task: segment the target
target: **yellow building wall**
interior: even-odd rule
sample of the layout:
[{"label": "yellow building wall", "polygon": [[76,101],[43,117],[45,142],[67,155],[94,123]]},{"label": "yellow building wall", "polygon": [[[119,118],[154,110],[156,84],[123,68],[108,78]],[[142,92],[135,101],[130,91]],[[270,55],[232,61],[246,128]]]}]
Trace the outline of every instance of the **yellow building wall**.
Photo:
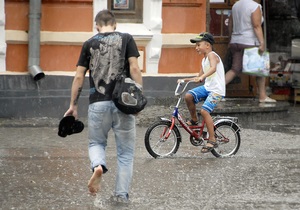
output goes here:
[{"label": "yellow building wall", "polygon": [[[92,32],[93,28],[93,0],[68,0],[64,1],[56,0],[42,0],[41,32],[79,32]],[[162,31],[163,34],[189,34],[193,33],[197,34],[206,29],[206,0],[163,0],[162,15],[163,24]],[[193,45],[190,45],[189,39],[186,39],[186,45],[182,46],[175,45],[167,46],[163,45],[158,69],[158,73],[191,73],[198,72],[201,58],[195,51]],[[82,45],[62,42],[60,43],[42,43],[40,50],[40,65],[43,70],[48,71],[75,71],[77,61]],[[5,29],[9,31],[16,31],[23,36],[26,37],[29,27],[29,22],[28,18],[29,12],[29,0],[5,0],[5,6],[6,22]],[[28,43],[17,34],[19,41],[7,43],[6,66],[7,71],[20,72],[27,72]],[[138,46],[141,51],[145,52],[145,46]],[[145,62],[143,62],[143,67],[146,72]],[[11,37],[6,37],[9,41]]]},{"label": "yellow building wall", "polygon": [[[46,1],[42,1],[41,31],[60,32],[67,32],[71,31],[80,32],[92,32],[93,26],[93,4],[92,0],[80,0],[82,1],[71,0],[62,2],[58,0],[50,0]],[[48,71],[75,71],[77,60],[81,49],[81,45],[57,44],[42,44],[40,48],[40,65],[43,70]],[[7,0],[5,4],[6,21],[5,30],[16,30],[29,32],[29,21],[28,17],[29,13],[29,1],[19,1]],[[7,43],[6,62],[6,68],[8,71],[19,72],[27,72],[28,58],[28,43],[20,41],[19,43]]]},{"label": "yellow building wall", "polygon": [[[189,34],[193,33],[198,34],[203,31],[205,31],[206,25],[206,0],[163,0],[162,16],[163,22],[162,33],[165,34],[171,33],[176,34],[183,33],[181,34],[189,33]],[[197,54],[193,46],[188,46],[190,43],[189,39],[180,41],[182,42],[186,42],[186,46],[178,46],[175,44],[172,46],[163,46],[160,60],[159,65],[158,73],[194,73],[199,72],[199,68],[202,57]]]}]

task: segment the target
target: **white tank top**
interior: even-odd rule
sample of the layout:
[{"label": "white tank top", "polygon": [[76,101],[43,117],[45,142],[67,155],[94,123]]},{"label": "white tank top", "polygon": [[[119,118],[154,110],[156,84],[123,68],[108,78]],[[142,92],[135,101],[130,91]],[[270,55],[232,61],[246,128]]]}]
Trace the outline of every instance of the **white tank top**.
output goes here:
[{"label": "white tank top", "polygon": [[[221,59],[218,54],[213,51],[209,53],[213,53],[219,58],[219,62],[217,64],[216,68],[216,72],[211,75],[205,79],[205,83],[204,86],[206,90],[220,95],[223,96],[227,95],[226,94],[225,75],[224,67]],[[210,67],[210,63],[207,55],[206,57],[202,59],[202,68],[204,73],[208,72]]]},{"label": "white tank top", "polygon": [[[234,4],[232,8],[233,28],[232,34],[230,43],[235,43],[249,45],[254,45],[258,46],[259,42],[255,34],[253,27],[251,18],[251,14],[259,7],[261,11],[261,5],[257,3],[252,0],[240,0]],[[263,19],[262,17],[262,21],[263,23]]]}]

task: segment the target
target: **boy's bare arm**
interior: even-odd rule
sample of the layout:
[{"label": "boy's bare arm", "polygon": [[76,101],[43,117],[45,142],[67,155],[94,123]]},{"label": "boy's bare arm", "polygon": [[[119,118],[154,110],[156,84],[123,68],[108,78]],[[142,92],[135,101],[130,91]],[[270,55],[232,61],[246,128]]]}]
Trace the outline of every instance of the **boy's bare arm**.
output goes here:
[{"label": "boy's bare arm", "polygon": [[214,73],[216,72],[216,68],[218,63],[219,63],[219,59],[218,56],[213,53],[210,53],[208,56],[208,58],[210,62],[210,68],[207,72],[200,76],[200,81],[202,81],[207,77],[208,77]]},{"label": "boy's bare arm", "polygon": [[187,78],[178,79],[177,83],[181,82],[183,80],[185,82],[194,81],[195,82],[199,82],[198,79],[202,74],[203,76],[203,70],[201,67],[200,70],[197,76],[193,77]]}]

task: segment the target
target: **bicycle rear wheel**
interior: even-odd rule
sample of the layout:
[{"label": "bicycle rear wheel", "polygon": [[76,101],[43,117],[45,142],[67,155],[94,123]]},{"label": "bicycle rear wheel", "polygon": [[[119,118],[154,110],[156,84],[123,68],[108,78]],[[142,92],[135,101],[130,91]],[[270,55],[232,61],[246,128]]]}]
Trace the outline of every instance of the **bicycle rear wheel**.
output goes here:
[{"label": "bicycle rear wheel", "polygon": [[150,126],[147,130],[145,134],[145,146],[150,155],[155,158],[168,156],[176,153],[177,152],[181,142],[181,135],[177,127],[175,126],[171,131],[171,132],[170,136],[166,139],[165,138],[167,134],[170,130],[171,122],[167,121],[159,121]]},{"label": "bicycle rear wheel", "polygon": [[224,121],[217,123],[215,126],[215,134],[216,140],[218,144],[218,147],[211,151],[214,156],[217,157],[228,157],[236,154],[239,149],[241,141],[240,134],[240,130],[238,126],[234,123],[231,121]]}]

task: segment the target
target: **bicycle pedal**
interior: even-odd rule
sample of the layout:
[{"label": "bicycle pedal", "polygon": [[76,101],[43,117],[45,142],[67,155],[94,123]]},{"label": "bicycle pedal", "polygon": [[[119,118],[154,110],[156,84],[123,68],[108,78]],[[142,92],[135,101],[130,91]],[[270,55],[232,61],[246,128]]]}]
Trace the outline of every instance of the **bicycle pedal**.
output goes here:
[{"label": "bicycle pedal", "polygon": [[203,142],[204,142],[202,138],[200,139],[190,138],[190,143],[194,146],[200,146],[204,145]]},{"label": "bicycle pedal", "polygon": [[205,140],[206,139],[208,135],[209,134],[205,131],[203,131],[202,136]]}]

